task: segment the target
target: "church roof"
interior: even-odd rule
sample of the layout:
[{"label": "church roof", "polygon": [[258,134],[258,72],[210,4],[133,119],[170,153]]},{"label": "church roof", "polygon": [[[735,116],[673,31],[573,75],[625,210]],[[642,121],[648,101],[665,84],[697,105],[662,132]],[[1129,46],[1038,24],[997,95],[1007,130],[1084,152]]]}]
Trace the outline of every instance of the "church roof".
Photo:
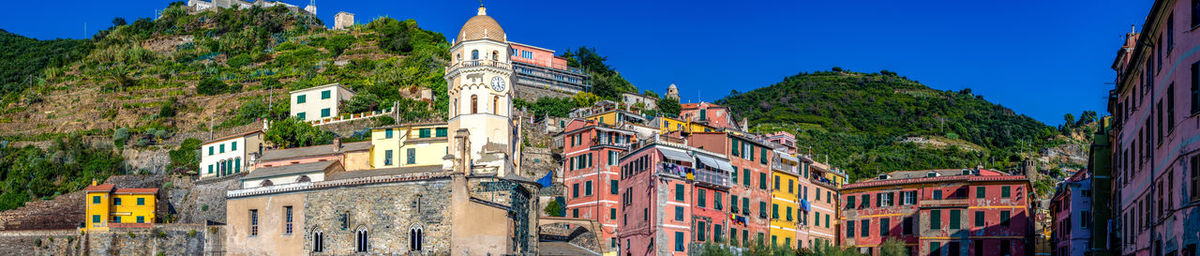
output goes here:
[{"label": "church roof", "polygon": [[491,17],[486,15],[485,7],[481,6],[479,8],[478,15],[471,18],[463,25],[457,37],[457,42],[485,39],[490,39],[503,42],[507,41],[503,28]]}]

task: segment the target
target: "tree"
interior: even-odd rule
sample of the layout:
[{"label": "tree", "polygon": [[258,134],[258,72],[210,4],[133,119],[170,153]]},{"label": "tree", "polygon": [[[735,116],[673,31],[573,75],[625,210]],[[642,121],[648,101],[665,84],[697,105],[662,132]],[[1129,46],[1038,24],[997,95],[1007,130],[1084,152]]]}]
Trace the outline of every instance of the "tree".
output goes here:
[{"label": "tree", "polygon": [[357,94],[344,104],[343,105],[341,112],[346,113],[362,113],[377,110],[380,106],[380,98],[372,93],[370,92],[362,92],[364,93]]},{"label": "tree", "polygon": [[543,211],[546,216],[561,217],[565,216],[565,210],[561,204],[556,200],[551,200],[543,210]]},{"label": "tree", "polygon": [[568,49],[559,56],[567,60],[568,66],[580,68],[590,76],[593,86],[592,93],[602,98],[612,100],[618,99],[621,93],[637,93],[636,88],[616,71],[606,64],[607,57],[603,56],[596,52],[595,48],[584,47],[580,47],[574,51]]},{"label": "tree", "polygon": [[125,19],[121,17],[117,17],[113,19],[112,22],[113,27],[122,26],[126,25],[127,23]]},{"label": "tree", "polygon": [[175,170],[194,171],[199,171],[198,167],[200,156],[200,146],[202,143],[199,139],[193,138],[188,138],[183,141],[177,149],[169,151],[169,154],[171,165]]},{"label": "tree", "polygon": [[897,239],[893,238],[888,238],[880,247],[880,256],[908,256],[908,251],[903,242]]},{"label": "tree", "polygon": [[1075,120],[1073,115],[1069,113],[1068,113],[1064,115],[1064,126],[1068,128],[1073,128],[1074,123],[1075,125]]},{"label": "tree", "polygon": [[589,92],[579,92],[572,97],[572,101],[574,102],[576,107],[588,107],[592,106],[597,102],[601,100],[597,95]]},{"label": "tree", "polygon": [[1077,127],[1081,127],[1085,125],[1090,124],[1096,121],[1097,121],[1097,113],[1094,111],[1089,110],[1081,112],[1081,115],[1077,121],[1075,125]]},{"label": "tree", "polygon": [[677,117],[681,113],[682,107],[678,99],[672,98],[661,98],[657,103],[657,107],[662,114],[669,117]]},{"label": "tree", "polygon": [[308,123],[292,117],[272,123],[265,134],[267,140],[280,148],[304,147],[306,146],[319,145],[331,143],[335,136],[333,133],[321,130],[312,126]]}]

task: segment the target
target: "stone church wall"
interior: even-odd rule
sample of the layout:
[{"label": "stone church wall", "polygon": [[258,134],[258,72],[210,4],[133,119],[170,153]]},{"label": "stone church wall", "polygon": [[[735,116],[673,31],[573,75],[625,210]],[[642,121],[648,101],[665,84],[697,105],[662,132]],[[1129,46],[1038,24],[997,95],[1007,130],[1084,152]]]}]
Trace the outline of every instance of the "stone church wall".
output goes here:
[{"label": "stone church wall", "polygon": [[[448,253],[450,249],[450,239],[451,225],[449,216],[451,192],[450,179],[435,179],[435,180],[389,183],[374,185],[317,190],[308,192],[306,204],[304,235],[307,242],[315,230],[320,230],[324,234],[325,248],[324,254],[333,255],[345,255],[354,253],[356,231],[363,229],[368,231],[369,253],[397,253],[404,254],[409,252],[410,230],[415,228],[422,230],[424,244],[422,251],[428,254]],[[347,229],[342,229],[342,216],[349,210],[349,221]],[[305,244],[305,251],[311,251],[311,244]]]}]

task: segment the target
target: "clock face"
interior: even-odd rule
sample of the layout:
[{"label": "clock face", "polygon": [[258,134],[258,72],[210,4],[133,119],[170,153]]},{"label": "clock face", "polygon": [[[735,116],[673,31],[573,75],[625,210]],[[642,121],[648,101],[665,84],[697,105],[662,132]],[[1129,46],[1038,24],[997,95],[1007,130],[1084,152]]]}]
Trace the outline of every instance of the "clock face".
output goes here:
[{"label": "clock face", "polygon": [[491,86],[493,90],[500,92],[504,91],[506,87],[506,83],[504,78],[499,77],[493,77]]}]

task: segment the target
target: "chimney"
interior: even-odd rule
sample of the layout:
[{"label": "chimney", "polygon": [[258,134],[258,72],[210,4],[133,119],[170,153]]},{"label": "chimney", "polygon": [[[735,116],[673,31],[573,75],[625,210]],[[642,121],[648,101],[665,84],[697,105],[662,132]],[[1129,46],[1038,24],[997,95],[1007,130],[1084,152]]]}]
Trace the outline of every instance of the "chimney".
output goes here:
[{"label": "chimney", "polygon": [[342,149],[342,142],[340,137],[336,138],[334,138],[333,143],[335,152],[340,152]]}]

